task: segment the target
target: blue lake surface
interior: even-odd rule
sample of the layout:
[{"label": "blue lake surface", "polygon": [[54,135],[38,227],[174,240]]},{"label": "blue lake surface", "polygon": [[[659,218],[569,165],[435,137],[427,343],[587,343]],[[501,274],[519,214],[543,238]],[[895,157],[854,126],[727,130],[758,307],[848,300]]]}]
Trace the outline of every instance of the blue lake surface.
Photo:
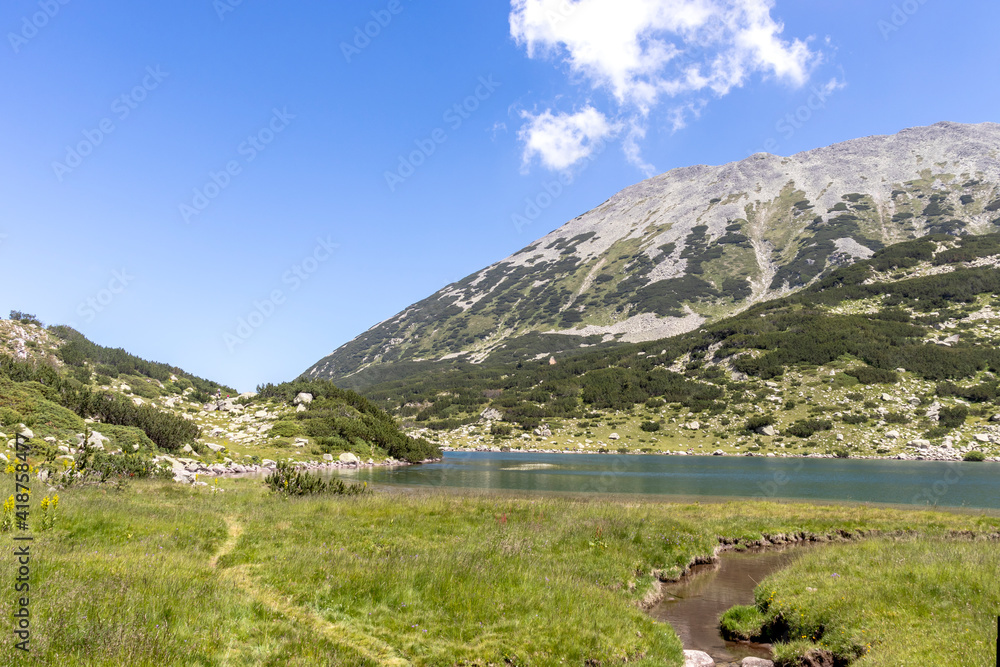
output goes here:
[{"label": "blue lake surface", "polygon": [[688,500],[742,498],[873,503],[896,505],[1000,509],[1000,463],[962,463],[919,461],[829,459],[783,459],[756,457],[658,456],[516,453],[447,453],[441,462],[396,468],[368,468],[340,474],[375,485],[390,485],[406,487],[436,487],[547,493],[599,494],[629,494]]}]

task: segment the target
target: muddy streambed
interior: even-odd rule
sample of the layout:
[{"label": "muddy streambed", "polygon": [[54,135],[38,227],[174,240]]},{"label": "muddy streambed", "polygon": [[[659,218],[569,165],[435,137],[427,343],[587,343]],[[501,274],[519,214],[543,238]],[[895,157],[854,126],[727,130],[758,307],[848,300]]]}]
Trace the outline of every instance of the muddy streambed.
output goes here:
[{"label": "muddy streambed", "polygon": [[729,551],[721,554],[718,563],[694,566],[680,582],[663,584],[664,599],[648,611],[655,619],[670,624],[677,633],[685,649],[704,651],[718,662],[738,662],[747,656],[771,658],[770,647],[765,645],[730,642],[722,638],[719,627],[719,619],[724,612],[733,606],[753,603],[753,592],[758,583],[772,573],[785,567],[816,546],[804,545],[791,545],[783,548],[751,549],[744,552]]}]

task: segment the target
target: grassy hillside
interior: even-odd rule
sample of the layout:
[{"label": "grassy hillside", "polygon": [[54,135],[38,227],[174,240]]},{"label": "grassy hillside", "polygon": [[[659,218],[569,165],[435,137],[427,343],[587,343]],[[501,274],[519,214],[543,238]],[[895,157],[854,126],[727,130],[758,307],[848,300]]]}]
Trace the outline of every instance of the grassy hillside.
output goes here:
[{"label": "grassy hillside", "polygon": [[[363,390],[373,401],[401,416],[412,430],[440,431],[440,444],[561,449],[626,449],[630,451],[725,451],[857,455],[920,455],[918,440],[935,447],[952,444],[952,455],[959,458],[975,448],[996,457],[1000,434],[991,419],[997,412],[1000,328],[1000,235],[958,237],[938,235],[890,246],[867,260],[839,270],[801,293],[759,305],[692,333],[665,340],[603,349],[529,362],[433,367],[405,379],[380,383]],[[535,433],[544,423],[553,436]]]}]

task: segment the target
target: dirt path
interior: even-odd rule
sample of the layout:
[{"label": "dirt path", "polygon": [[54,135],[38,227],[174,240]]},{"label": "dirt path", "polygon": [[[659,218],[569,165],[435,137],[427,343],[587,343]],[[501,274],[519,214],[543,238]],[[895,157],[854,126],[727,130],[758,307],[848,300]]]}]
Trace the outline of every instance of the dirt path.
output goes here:
[{"label": "dirt path", "polygon": [[323,636],[333,643],[345,647],[376,664],[391,667],[408,667],[412,663],[396,655],[392,647],[344,622],[333,623],[311,608],[299,606],[254,581],[250,573],[248,564],[219,569],[218,561],[234,550],[243,532],[242,526],[232,518],[226,517],[229,537],[210,560],[211,567],[219,571],[221,576],[229,579],[254,600],[291,620],[299,627],[304,626]]}]

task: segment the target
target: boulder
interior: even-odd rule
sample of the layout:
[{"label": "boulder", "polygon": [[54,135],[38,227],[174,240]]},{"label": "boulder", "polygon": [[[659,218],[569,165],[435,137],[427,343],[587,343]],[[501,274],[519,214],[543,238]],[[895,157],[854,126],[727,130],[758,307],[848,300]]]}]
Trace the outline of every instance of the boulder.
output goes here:
[{"label": "boulder", "polygon": [[207,443],[206,446],[212,451],[217,453],[222,452],[226,450],[225,446],[215,444]]},{"label": "boulder", "polygon": [[991,441],[991,437],[987,434],[974,434],[974,439],[982,443],[988,443]]},{"label": "boulder", "polygon": [[551,437],[552,433],[549,427],[544,424],[537,428],[533,431],[536,436],[545,437]]},{"label": "boulder", "polygon": [[724,456],[725,454],[725,452],[723,450],[719,449],[714,452],[713,451],[713,456]]},{"label": "boulder", "polygon": [[907,446],[916,448],[921,449],[928,449],[931,445],[931,441],[924,439],[917,439],[911,441],[907,443]]},{"label": "boulder", "polygon": [[339,461],[342,463],[352,465],[356,465],[360,464],[360,460],[355,454],[351,453],[344,453],[339,456]]},{"label": "boulder", "polygon": [[327,462],[333,462],[334,458],[332,454],[324,454],[323,459]]},{"label": "boulder", "polygon": [[493,408],[487,408],[481,412],[480,417],[480,421],[499,421],[503,419],[503,414],[499,411]]},{"label": "boulder", "polygon": [[616,440],[620,439],[620,435],[616,433],[612,433],[608,436],[610,440]]},{"label": "boulder", "polygon": [[766,436],[775,436],[778,432],[772,425],[768,425],[757,429],[757,433]]},{"label": "boulder", "polygon": [[898,431],[894,430],[893,430],[886,432],[886,437],[892,439],[898,439],[902,436],[901,435]]},{"label": "boulder", "polygon": [[774,663],[773,661],[755,657],[745,657],[740,664],[740,667],[774,667]]},{"label": "boulder", "polygon": [[194,451],[190,444],[187,444],[180,450],[184,453],[193,453]]},{"label": "boulder", "polygon": [[293,401],[293,405],[298,405],[303,404],[307,405],[311,403],[314,399],[313,394],[305,392],[300,392]]},{"label": "boulder", "polygon": [[31,439],[35,437],[33,431],[23,424],[19,424],[18,427],[17,434],[26,439]]},{"label": "boulder", "polygon": [[994,422],[1000,422],[1000,413],[996,414],[994,414],[990,419],[989,421]]},{"label": "boulder", "polygon": [[683,667],[715,667],[716,663],[707,653],[701,651],[685,650],[684,653],[684,663]]},{"label": "boulder", "polygon": [[697,421],[691,421],[686,427],[690,430],[699,430],[701,426],[699,422]]},{"label": "boulder", "polygon": [[883,393],[881,396],[881,400],[885,402],[891,402],[895,400],[894,397],[887,393]]},{"label": "boulder", "polygon": [[258,418],[266,418],[267,416],[267,411],[265,410],[259,410],[255,412],[254,416]]}]

